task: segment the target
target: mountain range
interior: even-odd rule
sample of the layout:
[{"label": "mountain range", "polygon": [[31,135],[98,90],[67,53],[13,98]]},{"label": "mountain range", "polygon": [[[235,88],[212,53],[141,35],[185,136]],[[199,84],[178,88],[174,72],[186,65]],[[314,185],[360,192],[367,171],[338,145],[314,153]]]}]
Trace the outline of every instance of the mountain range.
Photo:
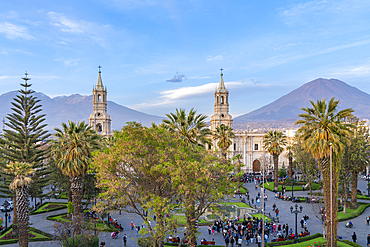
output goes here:
[{"label": "mountain range", "polygon": [[[40,104],[42,104],[43,114],[46,114],[46,123],[48,124],[47,129],[51,130],[56,127],[60,127],[62,122],[67,122],[68,120],[77,121],[84,121],[88,122],[88,118],[92,110],[92,102],[93,100],[92,95],[88,96],[83,96],[78,94],[74,94],[69,96],[60,96],[52,98],[40,92],[35,92],[34,96],[41,100]],[[115,103],[111,101],[108,101],[108,113],[110,114],[112,121],[112,130],[119,130],[127,122],[132,121],[141,122],[143,125],[148,126],[153,122],[157,123],[161,123],[163,118],[158,116],[150,115],[143,113]],[[4,117],[9,113],[11,113],[11,103],[18,93],[16,90],[0,95],[0,117]]]},{"label": "mountain range", "polygon": [[265,123],[274,124],[278,126],[287,125],[291,124],[297,120],[299,114],[304,113],[300,108],[310,106],[309,100],[315,101],[325,98],[329,100],[333,97],[338,100],[340,100],[338,107],[339,109],[351,108],[356,111],[353,114],[361,119],[366,118],[370,118],[370,95],[354,87],[349,85],[342,81],[335,79],[326,79],[320,78],[307,83],[267,105],[246,114],[239,116],[234,119],[234,126],[241,128],[246,127],[245,124],[256,123]]},{"label": "mountain range", "polygon": [[[267,105],[246,114],[234,118],[234,128],[245,129],[248,127],[257,128],[270,128],[293,127],[298,115],[303,112],[300,108],[310,106],[309,100],[315,101],[318,99],[327,98],[328,100],[333,97],[340,100],[339,109],[352,108],[355,110],[355,115],[361,119],[366,118],[370,118],[370,95],[337,79],[326,79],[320,78],[307,83]],[[60,96],[52,98],[40,92],[35,92],[35,96],[42,101],[43,109],[42,113],[46,114],[46,122],[49,130],[56,127],[60,127],[62,122],[87,120],[92,110],[92,95],[86,96],[75,94],[68,96]],[[112,130],[120,130],[124,124],[129,121],[141,122],[143,125],[148,126],[153,122],[158,123],[162,122],[162,117],[146,114],[115,103],[108,100],[108,111],[112,120]],[[4,117],[11,112],[13,98],[18,94],[16,90],[0,95],[0,117]]]}]

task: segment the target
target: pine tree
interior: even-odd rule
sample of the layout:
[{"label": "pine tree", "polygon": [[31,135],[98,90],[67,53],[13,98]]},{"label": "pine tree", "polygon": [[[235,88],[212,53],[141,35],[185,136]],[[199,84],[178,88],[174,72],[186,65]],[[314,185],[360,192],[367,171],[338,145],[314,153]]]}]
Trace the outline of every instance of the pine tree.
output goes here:
[{"label": "pine tree", "polygon": [[33,95],[34,91],[30,89],[32,84],[27,83],[30,79],[25,72],[24,82],[20,84],[24,89],[18,90],[19,94],[13,99],[12,106],[12,113],[8,114],[6,118],[9,121],[5,124],[7,128],[4,132],[0,147],[1,155],[2,153],[1,165],[3,169],[1,169],[3,179],[5,183],[0,183],[0,197],[13,198],[14,202],[13,230],[17,230],[16,224],[17,222],[17,213],[15,199],[15,192],[9,190],[9,185],[14,179],[14,175],[4,173],[3,170],[9,162],[22,162],[30,164],[35,171],[33,178],[35,182],[28,188],[31,195],[41,197],[43,192],[43,189],[48,183],[47,179],[48,169],[43,161],[46,157],[49,151],[46,139],[51,135],[44,129],[48,124],[43,123],[45,120],[45,114],[41,114],[42,106],[39,99]]}]

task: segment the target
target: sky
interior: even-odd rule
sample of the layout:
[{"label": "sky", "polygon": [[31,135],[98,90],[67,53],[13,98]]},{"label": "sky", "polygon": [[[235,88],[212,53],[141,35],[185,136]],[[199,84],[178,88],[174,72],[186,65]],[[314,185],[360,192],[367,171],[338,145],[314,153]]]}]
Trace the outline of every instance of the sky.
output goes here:
[{"label": "sky", "polygon": [[318,78],[339,79],[370,94],[370,0],[314,0],[310,1],[280,0],[249,1],[241,0],[225,1],[209,0],[104,0],[52,1],[48,0],[28,1],[2,1],[0,16],[0,94],[19,89],[25,72],[29,74],[34,89],[52,97],[75,94],[90,95],[98,77],[98,66],[101,65],[103,84],[108,88],[108,99],[117,103],[145,113],[161,116],[171,112],[175,112],[175,108],[196,109],[200,114],[213,115],[214,92],[220,80],[220,68],[223,68],[225,85],[229,90],[230,112],[234,117],[262,107],[306,83]]}]

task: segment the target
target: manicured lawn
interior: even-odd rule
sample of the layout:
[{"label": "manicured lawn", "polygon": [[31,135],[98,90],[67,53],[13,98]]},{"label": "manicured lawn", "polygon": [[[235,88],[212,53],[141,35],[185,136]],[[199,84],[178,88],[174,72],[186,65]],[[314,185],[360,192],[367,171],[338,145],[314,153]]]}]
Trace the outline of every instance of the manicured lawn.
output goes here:
[{"label": "manicured lawn", "polygon": [[346,213],[340,212],[338,212],[338,220],[341,221],[345,221],[356,217],[362,214],[366,208],[370,206],[370,203],[358,203],[359,205],[360,206],[356,209],[351,209],[347,208],[346,211]]},{"label": "manicured lawn", "polygon": [[[96,227],[97,231],[102,231],[109,232],[117,229],[112,227],[111,227],[106,224],[105,224],[100,220],[99,219],[96,223]],[[71,222],[70,220],[63,218],[68,214],[61,214],[63,215],[59,215],[52,217],[52,216],[47,217],[48,220],[56,221],[61,222]],[[95,221],[91,220],[89,228],[91,229],[95,229]]]},{"label": "manicured lawn", "polygon": [[226,204],[224,205],[235,205],[239,207],[242,207],[251,208],[248,204],[241,202],[228,202],[226,203],[221,203],[222,205]]},{"label": "manicured lawn", "polygon": [[[186,216],[178,215],[174,215],[170,217],[174,218],[173,219],[177,220],[178,225],[182,226],[186,225]],[[199,219],[201,220],[198,220],[198,225],[207,225],[211,223],[203,219]]]},{"label": "manicured lawn", "polygon": [[[32,234],[32,237],[29,237],[29,241],[31,242],[36,241],[50,241],[51,239],[51,235],[43,232],[32,227],[30,227],[29,234]],[[12,231],[12,228],[10,228],[10,229],[0,236],[0,245],[5,245],[13,243],[16,243],[20,240],[17,238],[1,239],[4,237]]]},{"label": "manicured lawn", "polygon": [[[295,244],[287,245],[283,245],[286,247],[290,246],[299,247],[304,247],[311,246],[316,243],[317,244],[326,242],[326,241],[323,237],[319,237],[317,238],[303,242]],[[343,247],[350,247],[351,245],[338,241],[338,246]]]},{"label": "manicured lawn", "polygon": [[[268,191],[273,191],[274,187],[274,182],[270,182],[268,183],[269,184],[265,183],[265,189],[270,190]],[[293,186],[293,190],[296,191],[303,191],[302,185],[297,185],[299,186]],[[320,185],[316,183],[312,183],[312,190],[316,190],[319,189]],[[292,191],[292,186],[287,186],[289,185],[285,186],[285,190],[288,191]],[[280,192],[282,191],[282,187],[280,184],[278,187],[278,191]],[[304,190],[306,191],[310,189],[308,188]],[[260,187],[262,187],[262,183],[261,182]]]},{"label": "manicured lawn", "polygon": [[36,214],[48,212],[57,210],[62,209],[67,207],[67,203],[57,202],[58,203],[52,202],[50,202],[43,205],[35,211],[33,211],[29,214]]},{"label": "manicured lawn", "polygon": [[[263,216],[263,214],[259,213],[257,214],[251,214],[251,216],[257,218],[261,219]],[[265,214],[265,221],[267,219],[269,223],[271,220],[268,216],[266,216]]]}]

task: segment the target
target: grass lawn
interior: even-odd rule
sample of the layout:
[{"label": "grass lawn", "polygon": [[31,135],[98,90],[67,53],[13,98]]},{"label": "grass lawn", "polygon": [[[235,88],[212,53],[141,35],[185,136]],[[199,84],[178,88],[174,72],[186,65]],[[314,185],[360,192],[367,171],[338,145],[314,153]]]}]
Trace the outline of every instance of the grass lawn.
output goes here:
[{"label": "grass lawn", "polygon": [[[114,230],[116,230],[116,228],[111,227],[106,224],[105,224],[100,220],[98,220],[96,226],[97,231],[101,231],[110,232]],[[61,222],[71,222],[70,220],[63,218],[68,214],[62,214],[64,215],[59,215],[52,217],[50,217],[50,220]],[[91,221],[90,229],[95,229],[95,221]]]},{"label": "grass lawn", "polygon": [[[50,234],[46,235],[43,235],[47,233],[45,233],[30,226],[29,233],[33,234],[33,237],[29,237],[29,241],[31,242],[36,241],[50,241],[51,239],[51,235]],[[18,238],[6,239],[2,239],[5,235],[9,234],[12,230],[12,228],[10,228],[10,229],[0,236],[0,245],[5,245],[19,242],[19,240]]]},{"label": "grass lawn", "polygon": [[[323,243],[327,241],[322,237],[319,237],[311,240],[310,240],[295,244],[287,245],[283,245],[286,247],[290,246],[299,247],[303,247],[312,246],[312,244],[316,243],[316,245],[320,243]],[[343,247],[350,247],[351,245],[338,241],[338,246]]]},{"label": "grass lawn", "polygon": [[[263,214],[259,213],[257,214],[251,214],[251,216],[257,218],[261,219],[263,216]],[[265,221],[267,219],[269,223],[271,220],[268,216],[266,216],[265,214]]]},{"label": "grass lawn", "polygon": [[65,208],[67,207],[67,203],[59,202],[51,202],[47,203],[42,206],[35,211],[32,211],[31,214],[35,214],[42,213],[46,212],[53,211]]},{"label": "grass lawn", "polygon": [[[268,183],[269,184],[265,183],[265,189],[270,190],[268,191],[273,191],[274,187],[274,182],[270,182]],[[302,185],[297,185],[299,186],[293,186],[293,190],[296,191],[303,191]],[[319,189],[320,185],[316,183],[312,183],[312,190],[316,190]],[[292,191],[292,186],[288,186],[288,184],[285,188],[286,192],[288,191]],[[280,192],[282,191],[282,187],[280,184],[278,187],[278,191]],[[262,183],[261,182],[260,187],[262,187]],[[307,188],[306,191],[310,189],[308,188]]]},{"label": "grass lawn", "polygon": [[220,204],[225,205],[235,205],[239,207],[242,207],[251,208],[248,204],[241,202],[228,202],[224,203],[220,203]]},{"label": "grass lawn", "polygon": [[362,214],[366,208],[370,206],[370,203],[358,203],[359,207],[356,209],[351,209],[347,208],[346,211],[346,213],[340,212],[338,212],[338,220],[341,221],[345,221],[356,217]]},{"label": "grass lawn", "polygon": [[[170,216],[177,221],[178,225],[183,226],[187,225],[186,224],[186,216],[176,215],[172,215],[174,216]],[[198,225],[208,225],[211,223],[203,219],[199,219],[201,220],[198,220]]]}]

